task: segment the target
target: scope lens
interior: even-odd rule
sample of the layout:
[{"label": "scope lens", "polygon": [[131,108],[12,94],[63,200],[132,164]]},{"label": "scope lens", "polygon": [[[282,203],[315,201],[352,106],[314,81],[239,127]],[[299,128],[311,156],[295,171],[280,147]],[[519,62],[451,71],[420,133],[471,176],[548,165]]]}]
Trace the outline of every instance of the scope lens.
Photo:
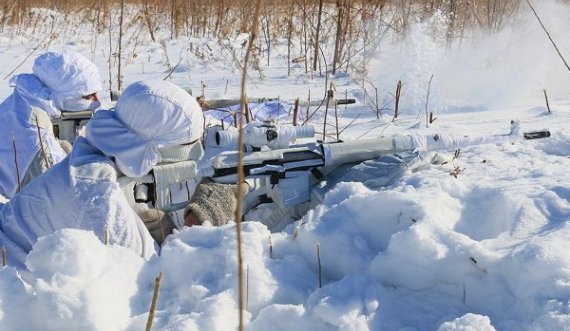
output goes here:
[{"label": "scope lens", "polygon": [[216,132],[215,137],[216,145],[218,145],[219,147],[221,139],[220,137],[220,133],[218,132]]},{"label": "scope lens", "polygon": [[277,139],[278,135],[277,131],[269,129],[268,129],[266,133],[267,139],[269,141],[271,141]]}]

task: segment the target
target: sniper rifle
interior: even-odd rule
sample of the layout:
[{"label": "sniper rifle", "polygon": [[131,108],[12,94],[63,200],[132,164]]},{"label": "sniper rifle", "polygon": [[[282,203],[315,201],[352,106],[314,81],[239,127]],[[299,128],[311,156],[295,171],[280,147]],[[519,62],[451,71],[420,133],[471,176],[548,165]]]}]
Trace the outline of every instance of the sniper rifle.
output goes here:
[{"label": "sniper rifle", "polygon": [[[248,146],[241,146],[246,151],[242,162],[246,181],[251,189],[244,199],[244,213],[262,202],[275,202],[279,208],[292,208],[310,200],[312,188],[334,170],[341,167],[379,158],[384,155],[415,151],[420,145],[429,149],[435,148],[439,150],[460,148],[489,143],[495,143],[520,139],[518,135],[499,135],[467,140],[463,137],[458,139],[444,139],[442,135],[429,136],[422,142],[418,143],[419,135],[400,135],[331,143],[319,142],[297,143],[297,140],[314,137],[314,129],[309,126],[293,127],[289,126],[277,127],[268,122],[263,123],[251,123],[244,127],[244,141]],[[194,160],[158,166],[148,175],[142,178],[130,180],[130,201],[150,203],[149,206],[171,212],[185,208],[189,202],[171,203],[169,199],[171,195],[167,188],[172,184],[208,177],[215,182],[233,184],[237,183],[238,161],[239,154],[236,148],[237,132],[216,130],[214,144],[220,147],[233,146],[234,150],[221,152],[200,168]],[[525,132],[521,137],[526,140],[550,137],[550,131]],[[136,197],[140,185],[152,186],[152,194],[146,194],[147,198],[137,200],[132,197],[134,191]]]}]

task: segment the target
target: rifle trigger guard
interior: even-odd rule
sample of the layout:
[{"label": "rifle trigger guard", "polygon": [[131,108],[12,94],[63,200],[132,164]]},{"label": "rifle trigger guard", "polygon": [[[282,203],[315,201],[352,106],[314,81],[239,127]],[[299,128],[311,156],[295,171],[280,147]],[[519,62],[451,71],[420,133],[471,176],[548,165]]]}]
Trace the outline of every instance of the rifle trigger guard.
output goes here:
[{"label": "rifle trigger guard", "polygon": [[285,178],[285,174],[281,172],[273,172],[269,174],[269,181],[272,186],[272,188],[276,185],[278,184],[280,179]]},{"label": "rifle trigger guard", "polygon": [[314,178],[318,180],[320,180],[324,177],[324,173],[318,169],[316,168],[312,168],[310,171]]}]

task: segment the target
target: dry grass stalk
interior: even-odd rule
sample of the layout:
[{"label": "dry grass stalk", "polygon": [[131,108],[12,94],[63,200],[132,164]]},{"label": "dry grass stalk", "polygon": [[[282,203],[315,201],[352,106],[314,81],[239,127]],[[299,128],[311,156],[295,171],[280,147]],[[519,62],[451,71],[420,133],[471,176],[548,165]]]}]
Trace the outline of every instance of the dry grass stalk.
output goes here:
[{"label": "dry grass stalk", "polygon": [[326,137],[326,133],[327,117],[329,105],[330,101],[333,99],[334,95],[333,89],[333,85],[331,82],[329,90],[328,89],[327,94],[325,106],[324,120],[323,125],[322,140],[325,141]]},{"label": "dry grass stalk", "polygon": [[153,295],[149,312],[148,320],[147,321],[145,331],[150,331],[152,328],[156,307],[158,301],[161,283],[163,275],[163,272],[161,271],[158,276],[155,280],[155,285]]},{"label": "dry grass stalk", "polygon": [[554,47],[559,56],[568,70],[570,71],[570,67],[561,53],[558,47],[552,38],[550,34],[546,28],[532,5],[529,0],[525,0],[531,9],[535,17],[536,17],[547,36]]},{"label": "dry grass stalk", "polygon": [[543,89],[543,91],[544,95],[547,108],[549,115],[551,112],[551,108],[550,108],[547,94],[546,89]]},{"label": "dry grass stalk", "polygon": [[[413,22],[437,13],[450,18],[446,39],[463,35],[466,27],[478,27],[497,32],[518,9],[520,0],[455,0],[437,1],[415,0],[340,0],[336,2],[342,5],[342,31],[339,45],[343,44],[343,52],[338,52],[340,58],[345,57],[345,61],[349,61],[351,50],[357,44],[356,39],[366,33],[370,32],[370,22],[381,22],[382,28],[389,28],[401,34]],[[241,0],[188,1],[128,0],[128,4],[133,7],[139,7],[142,13],[140,23],[146,25],[152,40],[155,31],[159,30],[170,31],[170,37],[175,38],[184,34],[194,37],[214,36],[223,38],[245,31],[250,21],[253,2]],[[308,56],[308,43],[314,46],[314,42],[334,38],[334,26],[339,17],[333,13],[333,2],[298,0],[286,0],[261,9],[265,22],[265,29],[269,28],[268,38],[275,39],[279,32],[287,35],[288,21],[292,16],[292,40],[299,40],[299,55]],[[105,13],[118,8],[121,0],[95,0],[87,7],[84,2],[64,0],[19,0],[11,3],[4,1],[4,5],[0,8],[0,29],[4,30],[15,27],[14,32],[21,33],[28,27],[43,21],[42,13],[31,12],[32,8],[39,7],[72,14],[76,17],[84,13],[85,21],[92,21],[96,31],[103,31],[107,17]],[[311,18],[317,16],[319,3],[323,3],[320,26],[317,30]],[[73,24],[72,20],[64,18],[64,23]],[[367,41],[373,40],[375,36],[366,36]],[[319,37],[315,38],[318,30]]]},{"label": "dry grass stalk", "polygon": [[20,192],[21,190],[21,176],[20,176],[18,160],[17,154],[17,150],[15,138],[13,136],[12,141],[13,148],[14,154],[14,158],[16,173],[18,186],[17,187],[17,192]]},{"label": "dry grass stalk", "polygon": [[335,100],[334,107],[335,114],[335,118],[336,136],[336,140],[339,141],[339,131],[338,114],[338,100]]},{"label": "dry grass stalk", "polygon": [[105,226],[104,233],[104,244],[107,245],[108,245],[109,241],[109,231],[107,227],[108,226]]},{"label": "dry grass stalk", "polygon": [[293,112],[293,126],[297,126],[297,120],[299,104],[299,98],[296,98],[294,103]]},{"label": "dry grass stalk", "polygon": [[394,115],[393,120],[395,120],[399,115],[399,106],[401,93],[402,85],[402,83],[400,79],[397,84],[395,96],[395,102]]},{"label": "dry grass stalk", "polygon": [[37,117],[35,118],[38,137],[40,143],[40,147],[44,160],[46,167],[49,168],[52,166],[51,162],[50,162],[44,146],[43,139]]},{"label": "dry grass stalk", "polygon": [[317,67],[318,54],[319,46],[319,39],[321,27],[322,14],[323,8],[323,4],[324,0],[319,0],[319,7],[317,17],[317,24],[315,34],[314,46],[313,61],[312,72],[316,71]]},{"label": "dry grass stalk", "polygon": [[427,129],[432,122],[431,117],[432,119],[432,115],[430,112],[430,118],[428,118],[428,107],[429,99],[431,88],[431,83],[434,76],[433,74],[432,74],[429,80],[428,85],[426,97],[425,107],[426,123],[426,127]]},{"label": "dry grass stalk", "polygon": [[245,293],[246,299],[245,307],[247,310],[248,305],[249,291],[249,265],[247,265],[246,268],[246,289]]},{"label": "dry grass stalk", "polygon": [[377,119],[379,119],[381,114],[381,111],[379,106],[378,91],[377,87],[375,87],[375,104]]},{"label": "dry grass stalk", "polygon": [[109,39],[109,46],[108,65],[109,85],[109,91],[113,91],[112,67],[113,50],[112,43],[113,38],[112,37],[112,22],[113,22],[111,13],[109,11],[109,25],[108,29]]},{"label": "dry grass stalk", "polygon": [[269,245],[269,252],[270,258],[273,258],[273,253],[272,238],[271,236],[268,237]]},{"label": "dry grass stalk", "polygon": [[239,119],[238,152],[238,175],[236,195],[237,203],[236,202],[235,216],[237,236],[238,273],[238,303],[239,311],[238,315],[239,323],[238,330],[243,331],[245,326],[244,321],[244,300],[243,277],[243,267],[242,244],[241,232],[242,212],[242,203],[243,197],[241,193],[245,177],[243,165],[243,151],[242,147],[244,142],[243,131],[243,114],[246,110],[246,92],[247,70],[249,59],[253,44],[256,39],[260,9],[262,6],[262,0],[256,0],[254,14],[250,31],[250,37],[244,60],[241,82],[241,109],[242,113]]},{"label": "dry grass stalk", "polygon": [[455,166],[453,170],[449,172],[449,175],[453,176],[454,178],[458,178],[458,176],[461,172],[465,170],[465,169],[460,168],[459,166]]},{"label": "dry grass stalk", "polygon": [[151,15],[149,10],[149,6],[148,2],[145,2],[144,5],[144,15],[145,21],[147,25],[149,33],[150,36],[152,41],[155,42],[156,40],[154,34],[154,25],[152,22],[152,20]]},{"label": "dry grass stalk", "polygon": [[287,26],[287,71],[288,71],[287,75],[290,76],[291,74],[291,62],[296,60],[291,60],[291,51],[293,31],[293,7],[290,7],[288,15]]},{"label": "dry grass stalk", "polygon": [[169,58],[167,46],[164,40],[161,40],[160,43],[162,49],[164,53],[166,64],[168,71],[173,71],[173,68],[171,64],[170,58]]},{"label": "dry grass stalk", "polygon": [[355,118],[351,120],[351,122],[346,125],[343,129],[339,131],[339,135],[341,134],[353,124],[361,115],[361,113],[359,113]]},{"label": "dry grass stalk", "polygon": [[9,77],[19,68],[28,60],[31,55],[35,53],[35,52],[42,44],[40,43],[33,49],[28,54],[20,64],[19,64],[11,71],[4,77],[4,81],[5,80]]},{"label": "dry grass stalk", "polygon": [[337,1],[337,14],[336,33],[334,50],[333,55],[332,72],[333,76],[336,72],[340,58],[340,54],[342,46],[341,44],[342,42],[341,40],[343,35],[346,31],[343,26],[343,23],[345,14],[345,6],[349,6],[343,2],[345,1]]},{"label": "dry grass stalk", "polygon": [[308,93],[308,95],[307,106],[305,118],[304,122],[306,123],[309,119],[310,110],[311,98],[311,91],[309,88]]},{"label": "dry grass stalk", "polygon": [[6,267],[7,265],[7,251],[5,247],[6,246],[2,246],[2,267]]},{"label": "dry grass stalk", "polygon": [[317,242],[316,247],[317,258],[318,268],[318,278],[319,288],[322,288],[322,269],[320,251],[320,243]]},{"label": "dry grass stalk", "polygon": [[124,0],[121,0],[120,3],[119,29],[118,44],[118,59],[117,78],[117,82],[118,90],[121,91],[122,87],[121,67],[122,49],[123,24],[124,10]]},{"label": "dry grass stalk", "polygon": [[[249,105],[247,102],[244,105],[245,108],[243,112],[245,114],[245,118],[246,124],[249,124],[251,120],[251,116]],[[247,96],[246,99],[247,101]]]}]

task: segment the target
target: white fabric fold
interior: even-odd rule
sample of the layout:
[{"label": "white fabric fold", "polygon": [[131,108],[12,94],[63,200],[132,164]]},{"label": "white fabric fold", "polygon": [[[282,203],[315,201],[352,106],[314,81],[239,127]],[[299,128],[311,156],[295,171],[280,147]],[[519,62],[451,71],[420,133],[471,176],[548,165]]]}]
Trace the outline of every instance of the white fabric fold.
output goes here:
[{"label": "white fabric fold", "polygon": [[71,228],[92,231],[103,242],[120,245],[131,249],[141,256],[147,259],[156,254],[158,248],[141,220],[129,205],[117,182],[117,174],[113,162],[100,153],[97,149],[87,143],[81,136],[76,141],[72,152],[69,156],[33,181],[0,209],[0,245],[6,247],[8,254],[8,265],[21,269],[26,269],[25,261],[27,255],[39,238],[65,228]]},{"label": "white fabric fold", "polygon": [[63,101],[66,100],[88,95],[102,90],[101,79],[98,69],[89,59],[78,53],[64,50],[60,52],[48,52],[41,55],[35,60],[33,67],[33,73],[50,89],[51,97],[57,108],[61,110],[74,111],[73,109],[65,109]]},{"label": "white fabric fold", "polygon": [[[97,92],[102,89],[100,76],[96,67],[91,61],[76,52],[65,51],[61,52],[48,52],[41,55],[34,61],[33,74],[20,74],[10,78],[10,86],[14,87],[14,92],[0,104],[0,176],[0,194],[12,198],[25,177],[34,160],[50,160],[49,163],[37,169],[43,169],[62,160],[66,155],[60,146],[51,129],[50,118],[56,118],[61,116],[61,110],[65,110],[61,106],[65,100],[74,99]],[[27,176],[30,180],[40,173],[34,173],[33,177]],[[43,154],[39,158],[38,153]]]},{"label": "white fabric fold", "polygon": [[[0,194],[11,199],[16,193],[25,176],[34,160],[43,160],[42,143],[46,154],[45,158],[49,159],[54,164],[63,160],[66,154],[60,146],[51,129],[51,124],[46,125],[49,120],[48,115],[37,106],[30,105],[27,99],[15,92],[0,104]],[[38,153],[42,153],[42,157],[37,158]]]},{"label": "white fabric fold", "polygon": [[52,118],[56,118],[61,116],[61,111],[56,107],[52,97],[51,90],[40,81],[37,76],[30,74],[20,74],[11,78],[10,82],[10,86],[14,87],[16,93],[17,93],[31,105],[39,108],[43,110]]},{"label": "white fabric fold", "polygon": [[133,83],[127,88],[118,100],[115,110],[103,111],[98,111],[88,124],[86,137],[91,144],[99,149],[106,155],[113,158],[120,171],[128,177],[140,177],[150,171],[160,160],[160,148],[169,147],[189,143],[201,138],[203,130],[204,121],[200,106],[194,98],[181,88],[171,83],[159,80],[149,80]]}]

